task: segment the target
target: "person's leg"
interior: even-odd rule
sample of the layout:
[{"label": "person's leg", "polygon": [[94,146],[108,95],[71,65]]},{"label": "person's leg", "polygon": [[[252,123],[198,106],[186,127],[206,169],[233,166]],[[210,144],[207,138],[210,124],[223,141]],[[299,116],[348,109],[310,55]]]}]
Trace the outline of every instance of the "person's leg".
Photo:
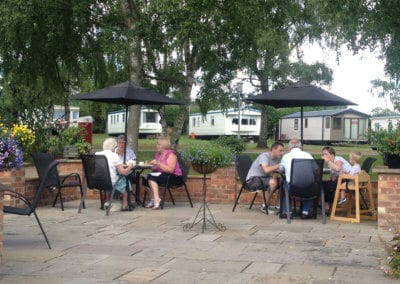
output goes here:
[{"label": "person's leg", "polygon": [[[283,194],[282,203],[284,203],[279,205],[282,207],[282,212],[283,214],[287,214],[288,210],[287,212],[286,197],[286,190],[289,194],[290,192],[290,187],[289,182],[288,184],[286,180],[283,183]],[[289,201],[289,209],[291,212],[291,205]]]},{"label": "person's leg", "polygon": [[155,204],[155,206],[159,205],[161,200],[159,196],[159,189],[158,184],[157,182],[153,180],[149,180],[148,182],[151,189],[152,195],[153,195],[153,199]]},{"label": "person's leg", "polygon": [[125,192],[123,193],[122,194],[122,208],[124,209],[128,207],[128,194],[129,193]]}]

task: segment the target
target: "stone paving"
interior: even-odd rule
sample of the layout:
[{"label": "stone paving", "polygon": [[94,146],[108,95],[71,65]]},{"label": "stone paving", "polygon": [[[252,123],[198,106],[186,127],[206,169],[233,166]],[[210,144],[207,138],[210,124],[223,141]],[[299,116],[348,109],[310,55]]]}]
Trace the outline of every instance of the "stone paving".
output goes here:
[{"label": "stone paving", "polygon": [[189,232],[182,231],[182,225],[191,220],[196,211],[183,202],[174,207],[168,203],[163,211],[140,208],[132,212],[112,212],[108,218],[98,208],[98,201],[88,201],[87,208],[82,214],[77,214],[78,202],[67,202],[64,213],[58,208],[47,207],[39,208],[38,213],[54,249],[49,250],[33,217],[6,215],[4,224],[5,260],[0,269],[0,283],[141,283],[150,281],[156,283],[397,283],[385,277],[380,269],[385,257],[384,250],[376,226],[376,222],[363,222],[359,224],[349,224],[330,222],[324,226],[319,220],[295,220],[290,224],[274,215],[265,215],[256,209],[250,210],[240,205],[233,214],[230,205],[210,205],[216,218],[227,226],[227,232],[216,232],[210,229],[202,235],[199,228]]}]

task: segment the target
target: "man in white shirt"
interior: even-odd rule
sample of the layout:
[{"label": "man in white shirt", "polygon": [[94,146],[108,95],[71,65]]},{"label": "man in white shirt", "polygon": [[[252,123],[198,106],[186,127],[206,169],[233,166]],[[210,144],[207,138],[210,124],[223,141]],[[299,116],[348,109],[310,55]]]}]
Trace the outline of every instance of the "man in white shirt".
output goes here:
[{"label": "man in white shirt", "polygon": [[[286,179],[284,185],[290,189],[290,185],[291,167],[293,159],[314,159],[311,154],[302,150],[302,145],[300,141],[296,138],[292,138],[289,142],[288,146],[289,152],[283,156],[280,165],[280,169],[285,172]],[[311,217],[310,210],[313,200],[304,200],[303,203],[302,219],[306,219]],[[283,213],[280,218],[286,218],[286,214],[287,212],[286,207],[286,203],[281,204]]]}]

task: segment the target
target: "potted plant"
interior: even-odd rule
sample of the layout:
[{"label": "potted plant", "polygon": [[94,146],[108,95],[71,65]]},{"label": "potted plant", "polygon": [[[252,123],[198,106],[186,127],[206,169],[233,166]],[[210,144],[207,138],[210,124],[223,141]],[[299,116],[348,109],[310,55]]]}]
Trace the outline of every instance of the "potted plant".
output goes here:
[{"label": "potted plant", "polygon": [[193,143],[189,146],[184,149],[182,153],[182,156],[184,160],[191,164],[194,170],[202,174],[209,174],[215,171],[216,169],[226,167],[230,165],[233,159],[233,154],[230,149],[219,144],[205,141],[198,141],[200,142]]},{"label": "potted plant", "polygon": [[370,141],[374,141],[374,145],[379,153],[383,156],[384,164],[391,168],[400,168],[400,128],[395,128],[397,129],[392,129],[376,131],[370,133]]}]

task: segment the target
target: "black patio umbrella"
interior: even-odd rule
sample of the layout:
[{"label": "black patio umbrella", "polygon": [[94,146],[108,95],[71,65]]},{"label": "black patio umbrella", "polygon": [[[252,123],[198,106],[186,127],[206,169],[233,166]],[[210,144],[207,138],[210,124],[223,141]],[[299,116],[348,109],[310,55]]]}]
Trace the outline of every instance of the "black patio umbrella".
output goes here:
[{"label": "black patio umbrella", "polygon": [[249,97],[246,101],[272,106],[276,108],[301,107],[301,141],[303,144],[303,106],[339,106],[356,105],[355,103],[333,94],[316,86],[309,84],[295,84],[293,85],[271,91],[265,94]]},{"label": "black patio umbrella", "polygon": [[[106,103],[120,104],[125,105],[125,137],[127,137],[128,106],[133,105],[182,105],[185,103],[176,101],[155,91],[141,87],[129,81],[127,81],[122,83],[102,89],[97,90],[88,93],[80,94],[72,98],[76,100],[83,100]],[[124,163],[126,160],[126,144],[125,142],[124,157]]]}]

